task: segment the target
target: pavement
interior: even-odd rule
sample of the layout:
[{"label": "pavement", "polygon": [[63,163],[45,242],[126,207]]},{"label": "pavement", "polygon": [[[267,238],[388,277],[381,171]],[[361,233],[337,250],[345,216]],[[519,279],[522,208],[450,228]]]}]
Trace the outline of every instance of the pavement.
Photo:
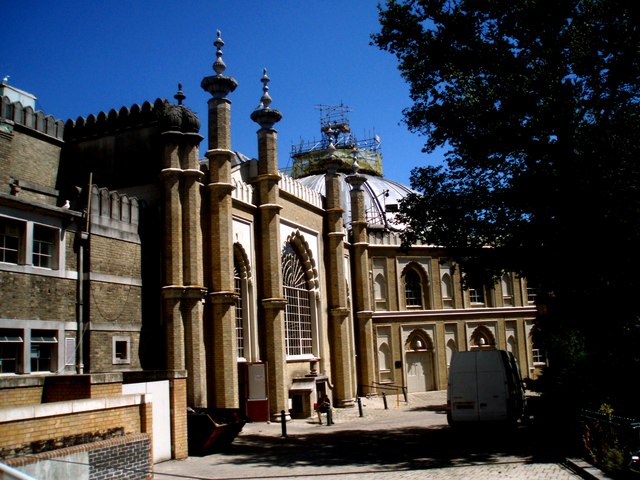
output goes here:
[{"label": "pavement", "polygon": [[446,421],[446,390],[409,394],[408,403],[401,394],[361,399],[362,408],[333,408],[333,425],[327,425],[323,414],[323,424],[319,424],[317,417],[290,420],[283,425],[279,422],[248,422],[233,443],[219,452],[206,456],[161,462],[154,466],[154,480],[219,480],[278,479],[403,480],[424,479],[447,480],[467,479],[558,480],[585,478],[606,479],[601,472],[582,461],[570,460],[554,452],[552,445],[530,439],[526,428],[505,431],[491,427],[462,432],[450,428]]}]

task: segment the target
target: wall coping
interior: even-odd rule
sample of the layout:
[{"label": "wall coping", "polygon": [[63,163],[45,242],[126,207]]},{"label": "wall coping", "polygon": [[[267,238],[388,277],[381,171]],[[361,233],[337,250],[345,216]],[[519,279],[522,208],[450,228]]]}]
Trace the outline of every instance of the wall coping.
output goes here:
[{"label": "wall coping", "polygon": [[21,467],[40,462],[59,458],[83,452],[116,446],[129,444],[142,441],[150,441],[150,437],[148,433],[134,433],[89,443],[60,448],[44,452],[31,454],[27,456],[5,459],[3,462],[11,467]]},{"label": "wall coping", "polygon": [[91,399],[85,399],[61,402],[55,402],[42,404],[21,406],[16,407],[0,408],[0,423],[16,421],[25,421],[38,419],[53,416],[75,414],[99,410],[106,410],[133,406],[150,403],[152,402],[152,394],[130,394],[113,397],[106,397]]},{"label": "wall coping", "polygon": [[37,387],[42,387],[45,380],[43,376],[13,376],[9,377],[0,378],[0,389],[16,388]]}]

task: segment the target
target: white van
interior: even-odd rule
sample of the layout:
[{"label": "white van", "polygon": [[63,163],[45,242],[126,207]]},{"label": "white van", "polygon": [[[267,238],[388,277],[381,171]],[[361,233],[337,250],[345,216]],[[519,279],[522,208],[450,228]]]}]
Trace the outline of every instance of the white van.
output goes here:
[{"label": "white van", "polygon": [[453,426],[464,423],[481,422],[498,422],[515,424],[523,415],[525,404],[525,393],[517,362],[512,353],[501,350],[473,350],[475,351],[454,352],[451,362],[449,376],[447,396],[447,418],[449,425]]}]

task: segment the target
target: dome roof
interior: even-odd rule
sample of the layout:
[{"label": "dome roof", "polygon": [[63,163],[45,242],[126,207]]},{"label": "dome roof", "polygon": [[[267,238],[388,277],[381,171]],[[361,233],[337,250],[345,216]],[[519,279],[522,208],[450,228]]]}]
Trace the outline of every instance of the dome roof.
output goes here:
[{"label": "dome roof", "polygon": [[[385,228],[393,230],[399,229],[394,222],[399,203],[412,190],[401,183],[378,176],[369,174],[360,174],[368,180],[362,186],[365,196],[366,219],[369,224],[369,228]],[[350,185],[344,180],[348,175],[344,173],[338,173],[342,181],[342,196],[341,201],[344,211],[344,218],[345,226],[349,228],[351,221]],[[316,174],[296,179],[299,183],[325,196],[325,174]]]},{"label": "dome roof", "polygon": [[166,102],[163,110],[160,115],[159,121],[163,131],[180,131],[186,133],[198,133],[200,128],[200,121],[195,113],[183,105],[174,105]]}]

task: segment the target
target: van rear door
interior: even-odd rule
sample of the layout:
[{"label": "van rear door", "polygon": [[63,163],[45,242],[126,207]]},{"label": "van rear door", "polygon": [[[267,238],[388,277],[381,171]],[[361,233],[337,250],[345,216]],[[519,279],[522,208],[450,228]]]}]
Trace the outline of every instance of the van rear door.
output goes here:
[{"label": "van rear door", "polygon": [[505,363],[500,351],[492,350],[476,351],[476,375],[478,398],[478,420],[483,421],[497,421],[499,422],[507,420],[507,399],[508,389],[507,380],[505,370]]},{"label": "van rear door", "polygon": [[470,352],[455,352],[452,359],[449,382],[448,395],[450,414],[452,422],[474,422],[479,420],[478,413],[478,393],[476,385],[476,356]]}]

